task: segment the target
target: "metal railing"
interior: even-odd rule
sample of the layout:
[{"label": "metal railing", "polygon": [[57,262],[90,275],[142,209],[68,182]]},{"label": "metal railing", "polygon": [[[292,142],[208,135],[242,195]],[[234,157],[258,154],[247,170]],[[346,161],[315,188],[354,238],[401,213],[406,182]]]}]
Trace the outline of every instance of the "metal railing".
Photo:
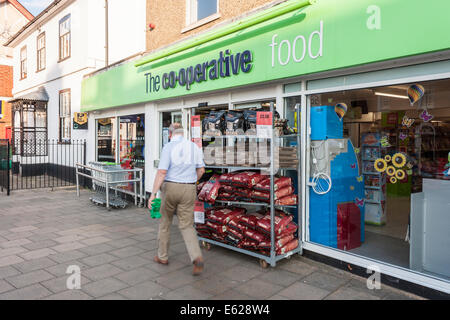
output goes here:
[{"label": "metal railing", "polygon": [[10,189],[15,190],[62,187],[74,186],[76,182],[76,170],[75,168],[77,163],[86,163],[86,140],[75,140],[60,142],[56,140],[38,140],[34,142],[35,147],[20,155],[12,155],[10,159]]}]

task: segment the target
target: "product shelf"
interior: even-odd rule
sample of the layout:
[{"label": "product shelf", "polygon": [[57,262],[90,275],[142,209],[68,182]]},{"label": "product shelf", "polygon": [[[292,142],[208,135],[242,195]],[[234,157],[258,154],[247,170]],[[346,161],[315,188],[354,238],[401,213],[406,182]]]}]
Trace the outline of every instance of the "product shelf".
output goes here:
[{"label": "product shelf", "polygon": [[[271,243],[270,255],[266,255],[248,250],[236,247],[232,245],[203,237],[198,237],[202,242],[218,246],[241,253],[260,259],[261,266],[264,267],[270,266],[275,267],[278,261],[285,259],[302,252],[301,242],[299,241],[297,247],[285,254],[279,255],[276,254],[275,216],[276,208],[296,209],[300,208],[300,204],[294,205],[276,205],[274,200],[275,196],[274,186],[276,174],[281,171],[293,171],[297,172],[298,186],[299,193],[301,189],[300,167],[300,163],[294,167],[276,167],[276,162],[274,161],[275,147],[275,143],[270,143],[270,163],[266,165],[247,166],[243,165],[232,166],[228,165],[206,165],[207,169],[242,171],[260,170],[265,171],[270,175],[270,203],[256,202],[223,201],[219,200],[214,201],[219,205],[238,206],[250,206],[270,208],[271,225],[270,227],[271,231],[269,240]],[[250,135],[226,135],[218,136],[206,135],[202,136],[202,140],[221,139],[237,140],[241,139],[248,140],[265,140],[276,141],[284,139],[296,139],[298,145],[290,147],[297,147],[296,152],[296,159],[300,161],[300,141],[301,135],[298,133],[280,136],[276,136],[273,130],[270,137],[261,137]],[[298,212],[298,218],[295,222],[299,227],[301,224],[301,214]],[[271,103],[270,112],[274,114],[274,103]],[[299,116],[297,126],[300,127]],[[272,119],[272,127],[274,127],[274,119]]]},{"label": "product shelf", "polygon": [[284,259],[289,258],[293,255],[299,253],[303,250],[299,247],[285,254],[281,255],[276,255],[274,259],[268,256],[261,254],[248,250],[243,249],[221,242],[206,238],[200,237],[199,236],[199,241],[200,241],[224,248],[241,253],[260,259],[265,261],[273,266],[275,266],[276,262],[277,262]]}]

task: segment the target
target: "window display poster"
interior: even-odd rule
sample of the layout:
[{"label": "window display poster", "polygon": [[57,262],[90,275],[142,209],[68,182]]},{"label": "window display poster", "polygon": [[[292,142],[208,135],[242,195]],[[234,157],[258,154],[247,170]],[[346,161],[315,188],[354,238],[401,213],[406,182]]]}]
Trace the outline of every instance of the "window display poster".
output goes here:
[{"label": "window display poster", "polygon": [[202,148],[202,140],[201,123],[201,119],[200,115],[196,115],[198,116],[192,116],[191,119],[192,136],[192,140],[195,144],[201,148]]},{"label": "window display poster", "polygon": [[163,128],[162,133],[163,144],[162,147],[163,147],[167,144],[169,143],[169,128]]},{"label": "window display poster", "polygon": [[257,136],[260,138],[271,138],[272,136],[273,121],[271,112],[257,112],[257,124],[256,122],[257,128]]}]

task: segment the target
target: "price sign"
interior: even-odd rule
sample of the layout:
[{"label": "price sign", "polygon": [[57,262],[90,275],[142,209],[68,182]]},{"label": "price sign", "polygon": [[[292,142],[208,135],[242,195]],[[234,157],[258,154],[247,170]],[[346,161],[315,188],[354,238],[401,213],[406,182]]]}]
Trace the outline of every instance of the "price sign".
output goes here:
[{"label": "price sign", "polygon": [[272,123],[273,122],[272,117],[272,113],[270,112],[257,112],[257,124],[256,122],[257,128],[257,136],[260,138],[268,138],[272,137],[272,132],[273,128]]},{"label": "price sign", "polygon": [[201,121],[201,117],[199,116],[192,116],[191,119],[191,127],[192,141],[196,144],[201,148],[202,148],[202,142]]},{"label": "price sign", "polygon": [[194,213],[194,222],[197,224],[205,224],[205,210],[204,203],[199,201],[197,201],[195,202]]}]

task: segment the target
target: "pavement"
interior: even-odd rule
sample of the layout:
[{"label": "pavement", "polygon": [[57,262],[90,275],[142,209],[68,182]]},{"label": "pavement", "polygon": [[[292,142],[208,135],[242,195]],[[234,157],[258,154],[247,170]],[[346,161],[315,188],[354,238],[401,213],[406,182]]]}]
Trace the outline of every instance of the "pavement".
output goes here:
[{"label": "pavement", "polygon": [[[79,199],[74,190],[40,190],[14,191],[10,197],[0,193],[0,300],[33,300],[37,299],[66,300],[100,299],[105,300],[143,299],[186,300],[295,300],[310,299],[367,300],[394,299],[407,300],[421,298],[385,285],[379,290],[368,290],[365,279],[297,255],[281,262],[274,268],[262,269],[257,259],[219,247],[203,250],[205,261],[205,271],[200,277],[191,276],[192,268],[184,243],[175,222],[172,228],[169,266],[158,265],[152,260],[156,253],[158,221],[150,219],[147,210],[131,206],[126,209],[108,211],[104,208],[96,206],[89,201],[90,191],[83,191]],[[81,270],[81,289],[71,290],[67,289],[68,278],[71,265]]]}]

